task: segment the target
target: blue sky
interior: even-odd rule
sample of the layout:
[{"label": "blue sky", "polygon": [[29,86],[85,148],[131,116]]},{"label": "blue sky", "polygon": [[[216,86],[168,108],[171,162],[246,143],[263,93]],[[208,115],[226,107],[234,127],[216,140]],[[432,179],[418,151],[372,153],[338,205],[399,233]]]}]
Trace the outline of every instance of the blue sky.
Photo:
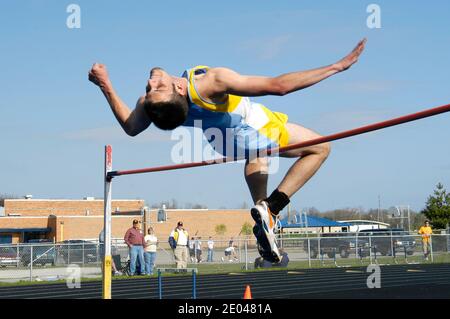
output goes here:
[{"label": "blue sky", "polygon": [[[0,132],[0,192],[20,195],[33,194],[35,198],[80,198],[86,196],[103,197],[103,146],[110,143],[114,149],[113,164],[116,170],[171,164],[170,151],[176,141],[170,141],[170,134],[152,128],[135,138],[128,137],[121,131],[100,91],[87,80],[87,72],[94,62],[105,62],[117,92],[132,107],[144,90],[149,68],[160,65],[173,74],[181,74],[184,69],[199,64],[231,67],[242,74],[273,75],[331,64],[346,54],[363,37],[368,37],[366,51],[356,66],[311,88],[282,97],[265,97],[255,99],[273,110],[287,113],[292,121],[327,134],[449,103],[450,29],[448,0],[424,4],[410,1],[170,1],[36,1],[1,1],[0,6]],[[332,153],[323,168],[291,201],[296,209],[314,206],[321,210],[349,207],[377,207],[380,194],[382,208],[408,203],[415,210],[420,210],[438,182],[450,189],[450,113],[439,116],[334,143]],[[202,168],[125,177],[114,180],[113,198],[144,198],[150,203],[176,198],[180,203],[201,203],[213,208],[225,207],[233,208],[251,200],[243,178],[243,163],[236,163]],[[66,27],[67,5],[77,3],[81,9],[81,29],[70,29]],[[373,2],[381,7],[381,29],[368,29],[366,7]],[[270,177],[269,190],[275,188],[293,160],[282,160],[279,172]]]}]

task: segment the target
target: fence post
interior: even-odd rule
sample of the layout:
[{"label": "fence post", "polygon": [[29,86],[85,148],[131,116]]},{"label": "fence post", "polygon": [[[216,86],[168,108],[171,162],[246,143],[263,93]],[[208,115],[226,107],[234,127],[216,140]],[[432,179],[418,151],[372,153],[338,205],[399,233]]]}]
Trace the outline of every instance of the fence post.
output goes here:
[{"label": "fence post", "polygon": [[19,268],[20,266],[20,246],[18,242],[16,245],[16,261],[17,259],[16,267]]},{"label": "fence post", "polygon": [[378,264],[377,255],[377,246],[374,246],[374,255],[375,263]]},{"label": "fence post", "polygon": [[195,240],[194,242],[194,246],[193,244],[194,250],[194,263],[197,263],[197,245]]},{"label": "fence post", "polygon": [[309,268],[311,268],[311,254],[310,239],[309,237],[307,238],[308,244],[308,260]]},{"label": "fence post", "polygon": [[30,254],[30,280],[31,282],[33,279],[33,245],[31,245],[30,252],[31,256]]},{"label": "fence post", "polygon": [[448,224],[447,226],[446,237],[446,241],[447,253],[449,253],[450,251],[450,227]]},{"label": "fence post", "polygon": [[431,262],[434,262],[433,247],[432,243],[432,239],[433,235],[431,233],[430,238],[430,244],[429,242],[430,248],[429,246],[431,258]]},{"label": "fence post", "polygon": [[369,250],[370,264],[372,264],[372,244],[371,237],[369,234]]},{"label": "fence post", "polygon": [[196,274],[195,269],[192,270],[193,282],[193,299],[196,299]]},{"label": "fence post", "polygon": [[83,241],[82,243],[82,263],[83,267],[85,263],[85,245]]},{"label": "fence post", "polygon": [[337,263],[337,256],[336,258],[337,252],[336,247],[333,247],[333,252],[334,250],[333,257],[334,263],[336,267],[338,266]]},{"label": "fence post", "polygon": [[318,244],[317,251],[319,255],[321,252],[321,235],[319,232],[318,237]]},{"label": "fence post", "polygon": [[159,295],[159,299],[162,299],[162,284],[161,271],[162,270],[158,269],[158,287]]},{"label": "fence post", "polygon": [[248,270],[248,242],[247,244],[248,240],[246,237],[244,244],[245,246],[244,245],[245,251],[245,270]]},{"label": "fence post", "polygon": [[238,240],[239,257],[239,264],[242,260],[242,254],[241,243],[242,245],[241,241],[241,237],[239,237]]},{"label": "fence post", "polygon": [[408,263],[407,253],[406,246],[403,246],[404,254],[404,258],[406,263],[408,264],[409,262]]},{"label": "fence post", "polygon": [[392,229],[390,232],[390,236],[391,250],[391,254],[395,260],[395,255],[393,242]]}]

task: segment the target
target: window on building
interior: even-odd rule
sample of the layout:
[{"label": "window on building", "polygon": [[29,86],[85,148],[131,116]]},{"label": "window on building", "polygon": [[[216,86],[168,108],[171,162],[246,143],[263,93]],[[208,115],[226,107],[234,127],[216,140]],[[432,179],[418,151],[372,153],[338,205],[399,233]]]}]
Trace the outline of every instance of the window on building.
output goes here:
[{"label": "window on building", "polygon": [[12,235],[10,234],[0,234],[0,244],[11,244],[12,242]]}]

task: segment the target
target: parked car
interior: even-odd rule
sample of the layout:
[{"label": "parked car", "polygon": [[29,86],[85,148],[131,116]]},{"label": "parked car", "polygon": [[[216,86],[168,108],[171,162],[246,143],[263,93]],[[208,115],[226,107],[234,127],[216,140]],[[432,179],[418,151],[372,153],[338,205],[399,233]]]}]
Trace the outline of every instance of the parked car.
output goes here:
[{"label": "parked car", "polygon": [[20,255],[20,259],[23,266],[29,266],[32,259],[33,263],[33,266],[38,265],[43,266],[47,264],[54,266],[56,261],[56,257],[55,246],[52,241],[48,240],[29,240],[27,244],[22,244],[19,249]]},{"label": "parked car", "polygon": [[[359,257],[365,257],[369,255],[369,242],[365,239],[357,239],[355,233],[342,232],[340,233],[323,233],[319,238],[310,238],[310,246],[311,258],[316,258],[320,254],[326,254],[330,258],[334,258],[335,254],[339,254],[341,258],[348,258],[350,254],[354,254],[357,252]],[[308,241],[304,241],[304,249],[307,250]]]},{"label": "parked car", "polygon": [[94,242],[83,240],[65,240],[57,244],[57,254],[59,262],[66,264],[75,263],[94,263],[100,260],[99,251],[99,245]]},{"label": "parked car", "polygon": [[364,236],[368,241],[370,236],[370,241],[372,246],[375,247],[377,252],[384,256],[392,256],[393,254],[392,249],[394,249],[395,254],[400,254],[406,251],[407,255],[413,255],[416,245],[416,239],[403,229],[393,228],[391,229],[381,229],[363,230],[359,232],[359,236]]},{"label": "parked car", "polygon": [[10,247],[0,247],[0,267],[12,266],[16,266],[17,267],[20,261],[20,259],[18,256],[16,248]]}]

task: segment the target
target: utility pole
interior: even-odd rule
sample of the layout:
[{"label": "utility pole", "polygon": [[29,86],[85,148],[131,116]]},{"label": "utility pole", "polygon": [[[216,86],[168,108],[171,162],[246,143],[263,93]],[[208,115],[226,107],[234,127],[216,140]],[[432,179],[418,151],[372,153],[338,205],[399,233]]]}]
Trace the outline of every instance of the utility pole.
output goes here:
[{"label": "utility pole", "polygon": [[381,209],[381,202],[380,195],[378,195],[378,220],[380,223]]}]

